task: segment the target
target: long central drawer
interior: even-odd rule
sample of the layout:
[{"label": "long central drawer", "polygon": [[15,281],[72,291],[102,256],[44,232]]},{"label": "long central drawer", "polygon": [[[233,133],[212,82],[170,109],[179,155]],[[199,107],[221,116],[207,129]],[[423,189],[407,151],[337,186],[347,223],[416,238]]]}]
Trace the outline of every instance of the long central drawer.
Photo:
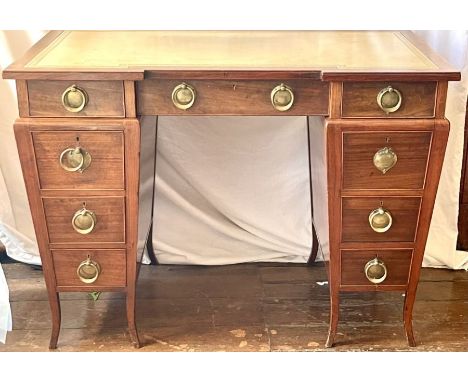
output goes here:
[{"label": "long central drawer", "polygon": [[[328,115],[329,83],[316,80],[246,80],[242,81],[228,80],[192,80],[188,79],[183,81],[179,80],[145,80],[137,83],[137,102],[138,114],[144,115]],[[279,111],[273,107],[271,98],[275,88],[283,84],[288,87],[294,95],[292,105],[288,110]],[[177,87],[183,84],[189,85],[195,94],[193,105],[183,111],[175,106],[173,100],[173,94]]]}]

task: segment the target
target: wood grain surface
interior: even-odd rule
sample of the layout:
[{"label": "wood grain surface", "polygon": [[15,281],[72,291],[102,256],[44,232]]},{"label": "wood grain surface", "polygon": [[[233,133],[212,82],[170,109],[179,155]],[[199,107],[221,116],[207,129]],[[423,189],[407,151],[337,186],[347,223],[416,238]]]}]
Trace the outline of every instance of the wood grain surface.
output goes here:
[{"label": "wood grain surface", "polygon": [[[402,292],[352,292],[342,293],[341,302],[342,318],[336,338],[336,346],[330,349],[325,348],[329,311],[329,286],[316,284],[327,279],[326,271],[321,262],[311,266],[292,264],[244,264],[209,267],[196,266],[142,265],[137,290],[137,311],[140,333],[144,346],[136,351],[131,344],[126,329],[124,293],[104,292],[97,301],[92,301],[86,292],[62,293],[63,326],[60,338],[60,351],[123,351],[136,352],[243,351],[267,352],[294,351],[328,351],[332,352],[353,351],[465,351],[468,340],[468,311],[466,300],[468,289],[468,272],[423,268],[414,311],[415,332],[419,341],[417,348],[408,348],[401,322],[403,303]],[[0,346],[0,351],[47,351],[51,325],[47,294],[42,272],[25,264],[2,264],[9,285],[13,319],[13,331],[8,333],[5,345]]]},{"label": "wood grain surface", "polygon": [[192,80],[186,77],[183,81],[196,89],[196,99],[192,107],[187,110],[180,110],[173,105],[171,96],[174,88],[182,82],[178,80],[145,80],[137,83],[137,100],[138,114],[143,115],[279,115],[328,115],[328,100],[329,86],[326,82],[310,80],[288,80],[283,83],[292,88],[294,95],[294,105],[287,111],[278,111],[272,106],[270,97],[272,89],[284,82],[275,80],[267,81],[222,81]]},{"label": "wood grain surface", "polygon": [[[76,250],[71,249],[67,250],[51,250],[55,269],[55,275],[58,287],[69,286],[77,286],[81,287],[86,286],[92,287],[96,290],[103,286],[126,286],[126,259],[125,250]],[[77,275],[77,268],[82,261],[86,260],[88,255],[92,261],[98,262],[100,269],[100,273],[96,281],[91,284],[86,284],[81,281]]]},{"label": "wood grain surface", "polygon": [[56,287],[55,271],[51,254],[49,248],[48,238],[49,236],[45,216],[44,206],[41,199],[39,181],[30,127],[28,123],[20,119],[15,122],[14,127],[15,137],[19,154],[20,163],[28,197],[29,206],[37,241],[42,266],[44,270],[44,279],[46,284],[51,315],[51,330],[49,348],[54,350],[56,347],[61,325],[61,309],[59,297]]},{"label": "wood grain surface", "polygon": [[[82,117],[125,117],[125,111],[123,81],[66,81],[44,80],[27,80],[30,116],[35,117],[67,117],[71,118]],[[88,102],[82,111],[76,113],[66,110],[62,103],[62,95],[65,90],[72,85],[76,85],[87,93],[88,97]]]},{"label": "wood grain surface", "polygon": [[[379,118],[432,118],[435,114],[436,96],[437,82],[408,82],[388,81],[386,82],[343,82],[342,117],[347,118],[353,117],[360,118],[364,117]],[[390,85],[402,93],[402,100],[400,108],[395,112],[387,114],[380,108],[377,102],[377,96],[380,91]]]},{"label": "wood grain surface", "polygon": [[[403,189],[407,190],[424,188],[425,175],[432,136],[432,132],[419,132],[409,131],[393,132],[369,131],[365,132],[353,131],[343,132],[343,189],[380,189],[384,190],[395,189]],[[391,148],[397,156],[397,164],[384,174],[374,166],[373,159],[376,152],[385,147]]]},{"label": "wood grain surface", "polygon": [[[124,138],[122,132],[112,132],[66,131],[51,127],[49,131],[37,131],[32,133],[41,189],[90,189],[94,190],[101,189],[124,189]],[[68,148],[74,148],[78,145],[91,155],[91,165],[82,172],[68,172],[61,167],[59,159],[62,152]]]},{"label": "wood grain surface", "polygon": [[[341,285],[346,286],[365,285],[376,289],[382,286],[389,286],[387,285],[400,286],[404,291],[408,281],[412,255],[412,250],[381,250],[365,251],[361,250],[353,251],[341,251],[341,264],[342,268],[341,277]],[[387,269],[387,277],[381,284],[372,284],[365,276],[364,268],[367,262],[375,258],[378,257],[385,265]]]},{"label": "wood grain surface", "polygon": [[[43,202],[49,235],[49,239],[50,243],[63,243],[73,248],[73,243],[79,243],[86,244],[90,246],[94,243],[109,243],[107,242],[121,243],[125,243],[125,201],[123,197],[93,197],[90,196],[78,198],[74,197],[50,198],[43,198]],[[90,233],[85,235],[78,233],[73,229],[71,221],[75,213],[83,207],[83,203],[86,203],[86,209],[93,211],[96,215],[97,222],[94,230]]]},{"label": "wood grain surface", "polygon": [[[342,220],[343,218],[342,239],[343,242],[379,242],[384,241],[389,242],[393,241],[412,242],[415,240],[415,234],[418,221],[421,198],[409,197],[392,198],[388,197],[381,198],[377,197],[357,198],[347,197],[342,199]],[[383,207],[391,213],[394,222],[388,232],[378,233],[372,230],[369,223],[369,216],[370,212],[379,207],[382,201]]]},{"label": "wood grain surface", "polygon": [[457,240],[457,249],[468,250],[468,176],[467,172],[468,166],[468,100],[467,98],[466,109],[464,131],[464,138],[463,153],[461,177],[460,187],[459,204],[458,229],[459,232]]}]

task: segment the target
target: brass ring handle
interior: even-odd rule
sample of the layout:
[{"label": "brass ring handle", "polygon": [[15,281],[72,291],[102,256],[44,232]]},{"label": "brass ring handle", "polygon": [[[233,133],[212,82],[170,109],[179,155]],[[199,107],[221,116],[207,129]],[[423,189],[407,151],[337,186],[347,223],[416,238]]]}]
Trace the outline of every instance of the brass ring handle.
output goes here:
[{"label": "brass ring handle", "polygon": [[91,233],[95,227],[97,220],[95,213],[83,207],[81,210],[76,211],[72,219],[72,225],[75,231],[83,235]]},{"label": "brass ring handle", "polygon": [[377,257],[367,262],[364,268],[364,272],[366,277],[371,283],[378,284],[382,283],[386,279],[387,275],[387,268],[382,260]]},{"label": "brass ring handle", "polygon": [[370,226],[375,232],[379,233],[383,233],[389,230],[392,225],[393,220],[390,212],[382,207],[380,207],[370,212],[369,217],[369,222]]},{"label": "brass ring handle", "polygon": [[75,113],[82,111],[88,102],[88,96],[84,89],[80,88],[76,85],[72,85],[65,90],[62,95],[62,104],[66,110]]},{"label": "brass ring handle", "polygon": [[387,114],[395,112],[400,108],[402,101],[402,96],[401,92],[391,86],[387,86],[387,87],[383,89],[378,93],[377,98],[377,102],[380,108]]},{"label": "brass ring handle", "polygon": [[77,269],[77,275],[82,282],[88,284],[94,283],[98,278],[101,271],[100,265],[96,262],[92,260],[88,254],[88,258],[80,263]]},{"label": "brass ring handle", "polygon": [[293,105],[294,101],[294,93],[290,87],[282,83],[274,88],[271,92],[271,103],[274,108],[279,111],[286,111],[290,109]]},{"label": "brass ring handle", "polygon": [[172,94],[172,101],[175,107],[182,110],[186,110],[190,108],[194,104],[196,97],[196,93],[195,89],[191,86],[185,83],[181,83],[174,88]]},{"label": "brass ring handle", "polygon": [[376,168],[384,174],[396,165],[398,158],[396,154],[391,147],[385,147],[378,150],[375,154],[373,158],[373,163]]},{"label": "brass ring handle", "polygon": [[72,172],[82,172],[90,166],[92,160],[91,156],[87,151],[80,147],[73,148],[68,148],[63,151],[60,156],[59,161],[60,165],[65,171]]}]

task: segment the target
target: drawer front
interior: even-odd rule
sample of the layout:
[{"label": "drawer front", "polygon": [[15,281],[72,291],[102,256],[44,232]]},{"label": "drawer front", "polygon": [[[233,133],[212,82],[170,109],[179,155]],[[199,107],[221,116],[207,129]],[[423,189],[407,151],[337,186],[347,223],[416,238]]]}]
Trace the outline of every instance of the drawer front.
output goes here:
[{"label": "drawer front", "polygon": [[[125,206],[124,197],[81,197],[79,198],[43,198],[43,202],[50,243],[65,243],[69,244],[74,243],[125,243]],[[77,212],[83,209],[84,202],[86,210],[91,211],[95,217],[95,223],[93,229],[88,233],[80,233],[76,231],[72,224],[72,220]],[[88,211],[85,216],[75,218],[75,226],[80,228],[86,232],[86,229],[92,225],[90,214]]]},{"label": "drawer front", "polygon": [[[398,82],[394,83],[380,82],[343,82],[342,107],[342,117],[351,117],[394,118],[432,118],[435,114],[436,92],[437,86],[437,82]],[[390,86],[401,92],[401,104],[399,109],[393,112],[387,113],[381,109],[377,102],[377,97],[380,91]]]},{"label": "drawer front", "polygon": [[[191,86],[195,92],[195,100],[190,108],[183,110],[177,108],[172,101],[173,89],[184,81],[178,80],[146,80],[137,83],[137,101],[138,113],[144,115],[276,115],[328,115],[329,84],[325,82],[314,80],[272,80],[256,81],[194,80],[186,79],[185,83]],[[292,107],[286,111],[279,111],[274,108],[271,101],[271,93],[273,89],[282,83],[290,87],[294,96]]]},{"label": "drawer front", "polygon": [[424,185],[427,164],[432,136],[432,132],[344,132],[343,137],[343,189],[422,189]]},{"label": "drawer front", "polygon": [[[28,84],[29,110],[30,116],[35,117],[125,117],[124,96],[123,81],[74,81],[76,82],[64,81],[30,80]],[[62,96],[66,89],[73,85],[75,85],[80,89],[84,90],[87,96],[87,102],[81,111],[75,112],[69,111],[65,108],[62,100]]]},{"label": "drawer front", "polygon": [[[386,197],[382,198],[366,197],[347,197],[342,199],[342,242],[390,242],[394,241],[413,242],[415,238],[415,234],[417,225],[421,200],[419,197]],[[390,228],[384,232],[376,232],[371,226],[369,220],[369,214],[380,207],[382,201],[382,208],[387,211],[391,216],[392,222]]]},{"label": "drawer front", "polygon": [[[125,250],[51,250],[54,264],[57,286],[91,286],[95,287],[104,286],[126,286],[126,259]],[[99,273],[96,280],[91,283],[83,282],[80,278],[77,273],[78,268],[82,262],[87,260],[88,256],[90,260],[98,264],[99,268]]]},{"label": "drawer front", "polygon": [[[78,131],[74,132],[66,131],[40,131],[32,133],[37,166],[39,175],[40,187],[44,189],[124,189],[124,140],[122,132],[84,132]],[[80,147],[78,154],[73,154],[78,146]],[[73,161],[67,159],[71,152]]]},{"label": "drawer front", "polygon": [[[368,286],[377,285],[399,285],[404,286],[408,284],[409,273],[412,257],[412,250],[408,249],[402,250],[389,250],[379,251],[363,250],[355,251],[341,251],[341,286],[360,286],[364,285]],[[387,273],[385,278],[382,282],[375,284],[366,277],[365,268],[366,264],[377,257],[384,264]]]}]

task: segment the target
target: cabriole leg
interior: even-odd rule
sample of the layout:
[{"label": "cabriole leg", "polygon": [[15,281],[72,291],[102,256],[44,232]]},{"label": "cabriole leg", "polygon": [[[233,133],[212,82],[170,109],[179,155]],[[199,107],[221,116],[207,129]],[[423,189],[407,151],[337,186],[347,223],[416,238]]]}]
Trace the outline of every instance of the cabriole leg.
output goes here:
[{"label": "cabriole leg", "polygon": [[330,313],[329,330],[327,339],[325,347],[330,348],[334,345],[338,325],[339,317],[339,291],[330,291]]},{"label": "cabriole leg", "polygon": [[49,294],[49,302],[51,310],[51,314],[52,328],[50,341],[49,345],[49,349],[56,349],[61,325],[61,309],[60,305],[59,294],[52,290]]},{"label": "cabriole leg", "polygon": [[407,292],[405,296],[404,309],[403,315],[405,331],[409,347],[410,346],[415,348],[416,344],[414,337],[412,322],[412,314],[415,298],[415,294],[410,294]]}]

